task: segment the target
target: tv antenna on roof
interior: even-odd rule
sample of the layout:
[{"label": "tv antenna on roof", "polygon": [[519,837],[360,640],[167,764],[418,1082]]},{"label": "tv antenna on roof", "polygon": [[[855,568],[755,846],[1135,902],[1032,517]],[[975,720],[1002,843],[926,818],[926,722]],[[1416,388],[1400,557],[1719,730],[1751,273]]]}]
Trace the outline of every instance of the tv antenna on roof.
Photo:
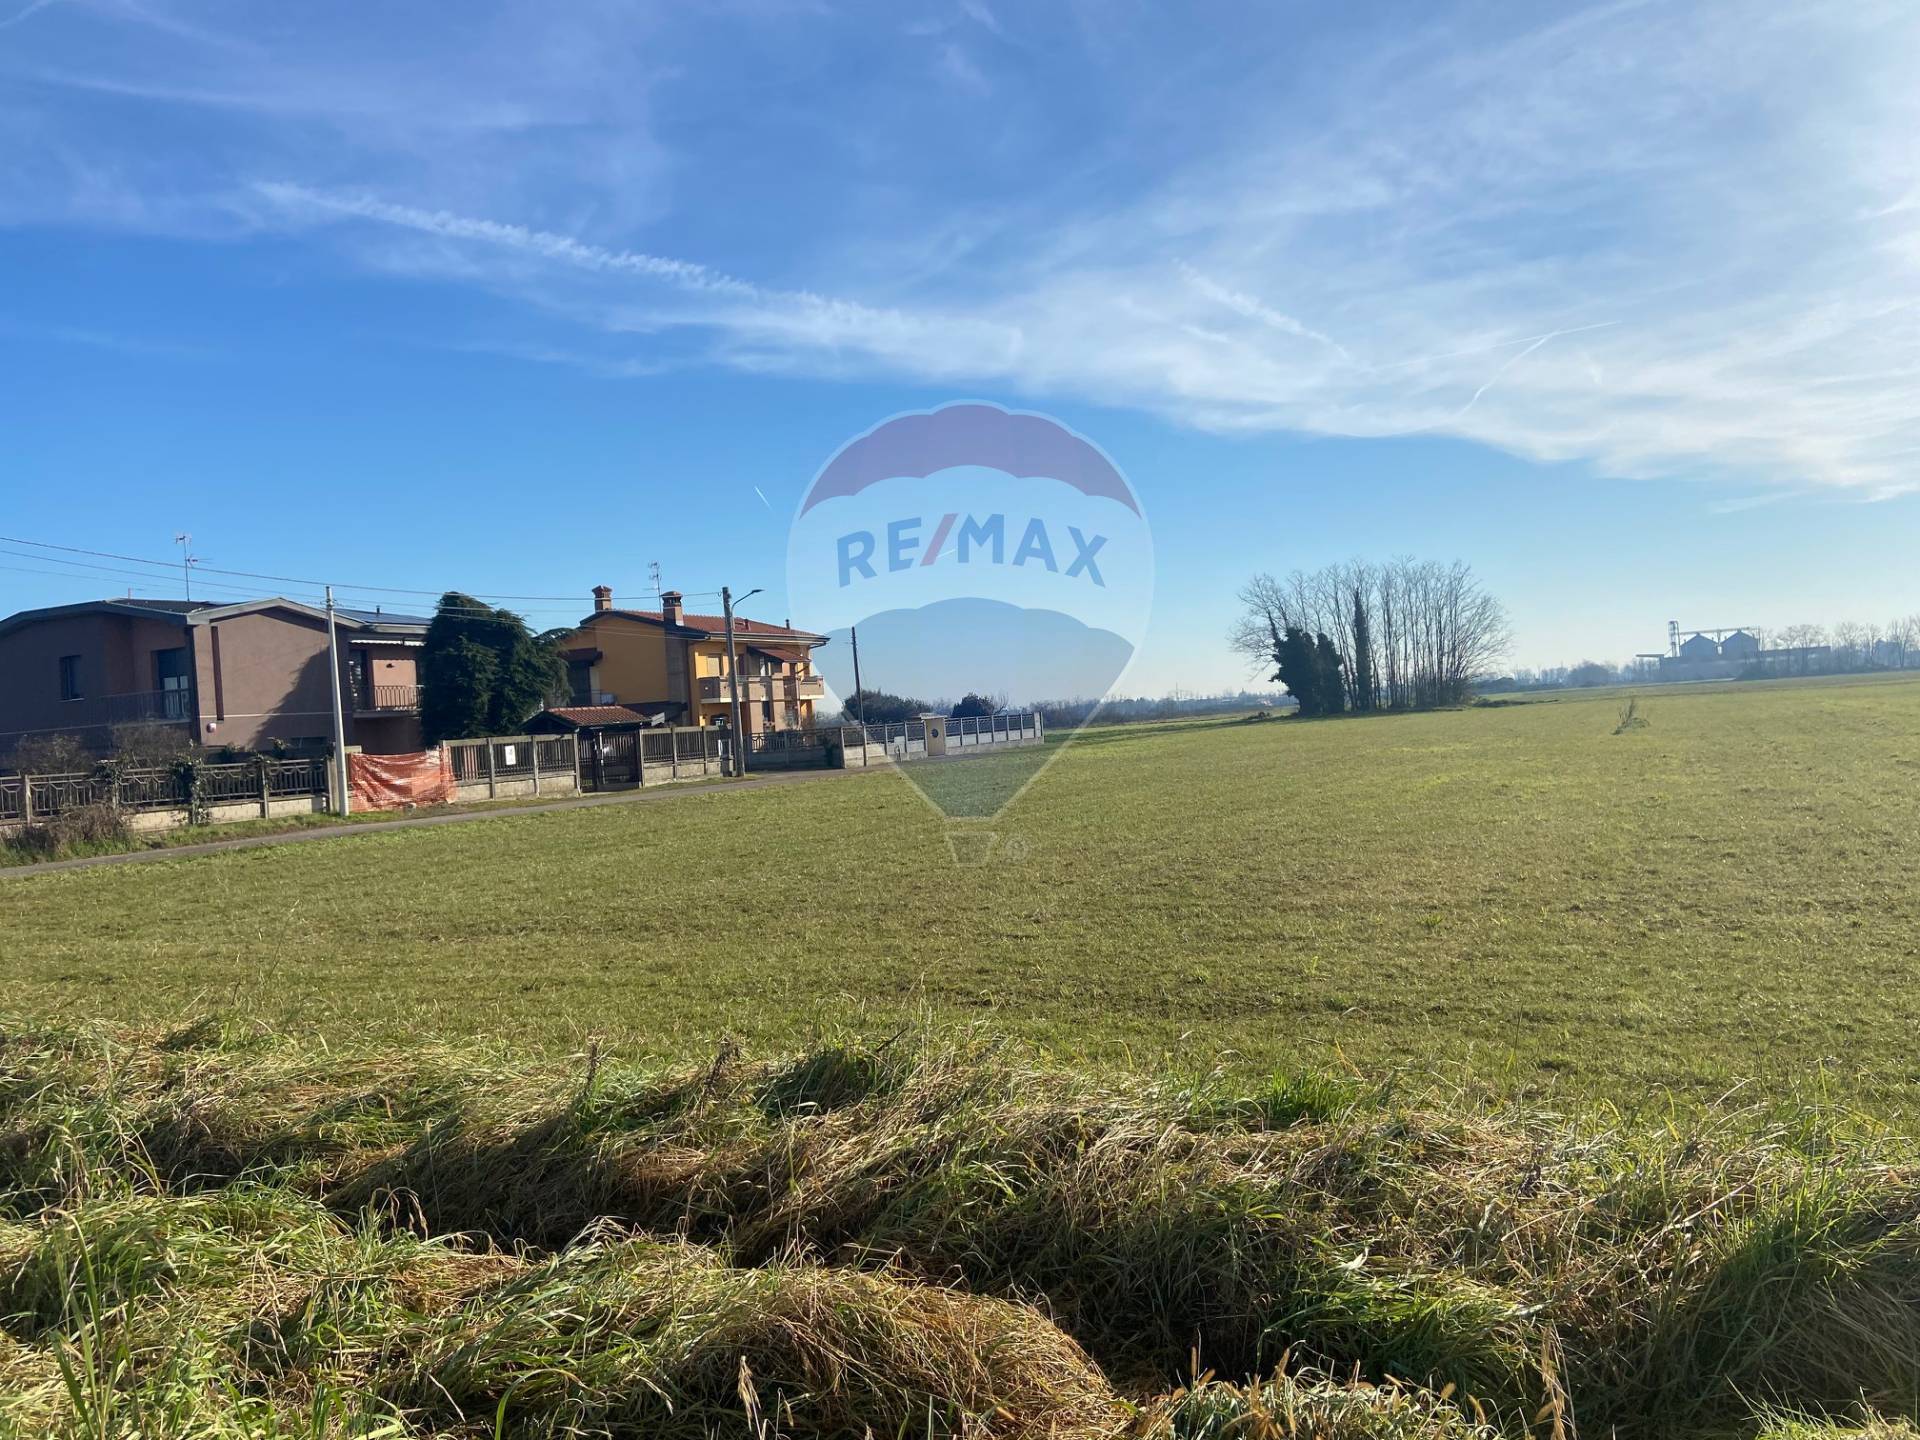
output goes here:
[{"label": "tv antenna on roof", "polygon": [[174,538],[174,543],[182,548],[183,562],[183,576],[186,598],[191,600],[191,568],[203,559],[191,553],[191,535],[186,532],[178,532]]},{"label": "tv antenna on roof", "polygon": [[662,593],[662,577],[660,563],[656,560],[649,562],[650,580],[658,598]]}]

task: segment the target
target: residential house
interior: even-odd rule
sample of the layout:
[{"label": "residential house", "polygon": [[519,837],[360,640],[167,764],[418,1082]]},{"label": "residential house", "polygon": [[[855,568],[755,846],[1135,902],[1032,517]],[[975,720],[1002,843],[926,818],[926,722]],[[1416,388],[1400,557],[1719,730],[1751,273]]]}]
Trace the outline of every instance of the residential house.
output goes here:
[{"label": "residential house", "polygon": [[[663,592],[659,609],[617,609],[610,587],[598,586],[593,591],[594,609],[561,644],[568,661],[571,704],[635,706],[681,725],[729,725],[732,694],[723,615],[687,613],[680,591]],[[734,626],[744,730],[751,733],[812,727],[816,703],[824,697],[824,684],[812,669],[811,650],[828,642],[823,635],[735,615]]]},{"label": "residential house", "polygon": [[[73,734],[102,754],[111,749],[115,728],[133,724],[175,725],[197,745],[267,750],[277,741],[299,749],[320,749],[331,742],[332,708],[325,612],[300,602],[274,597],[237,603],[135,598],[101,600],[25,611],[0,620],[0,758],[30,734]],[[428,619],[366,610],[335,610],[346,740],[374,754],[420,749],[417,660]]]}]

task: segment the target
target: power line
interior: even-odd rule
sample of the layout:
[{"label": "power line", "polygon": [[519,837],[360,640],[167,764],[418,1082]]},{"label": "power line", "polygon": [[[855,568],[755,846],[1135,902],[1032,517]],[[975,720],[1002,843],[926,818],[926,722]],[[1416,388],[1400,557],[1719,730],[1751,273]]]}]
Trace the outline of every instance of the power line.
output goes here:
[{"label": "power line", "polygon": [[[28,540],[23,536],[0,536],[0,540],[13,545],[32,545],[37,549],[55,549],[66,555],[91,555],[103,561],[125,561],[132,564],[149,564],[158,570],[174,571],[180,561],[157,561],[141,555],[124,555],[103,549],[89,549],[83,545],[59,545],[49,540]],[[223,574],[249,580],[269,580],[283,586],[309,586],[323,590],[329,582],[287,574],[268,574],[262,570],[228,570],[212,564],[195,564],[197,574]],[[579,601],[577,595],[508,595],[499,591],[462,591],[477,599],[510,599],[514,601]],[[350,586],[343,584],[337,588],[352,591],[379,591],[388,595],[446,595],[448,589],[422,589],[405,586]],[[718,589],[711,589],[702,595],[718,595]],[[141,576],[155,580],[160,576]]]},{"label": "power line", "polygon": [[[51,570],[0,564],[0,570],[88,582],[104,580],[111,576],[151,579],[144,572],[16,550],[0,547],[0,555],[40,560],[44,563],[75,567],[67,570]],[[292,589],[271,597],[261,597],[258,588],[202,580],[203,589],[226,591],[249,598],[280,598],[321,607],[324,602],[322,593]],[[578,617],[579,606],[552,605],[524,607],[524,613],[530,615]],[[385,603],[374,598],[349,595],[338,602],[341,609],[382,611]],[[497,607],[477,605],[443,607],[448,613],[490,615],[495,613]]]},{"label": "power line", "polygon": [[[169,579],[180,562],[154,559],[5,535],[0,535],[0,542],[149,566],[168,573]],[[195,563],[195,572],[297,585],[323,591],[328,581],[200,565]],[[453,589],[431,589],[363,584],[340,584],[337,589],[358,593],[389,593],[438,597]],[[580,597],[569,595],[535,595],[464,591],[476,598],[499,600],[573,602]],[[699,597],[719,597],[720,591],[682,592]],[[128,572],[141,574],[141,578],[159,579],[163,577]]]},{"label": "power line", "polygon": [[[31,572],[53,575],[74,579],[94,579],[109,575],[128,577],[151,581],[166,578],[145,572],[98,564],[93,562],[63,559],[58,556],[43,555],[28,551],[0,549],[0,553],[47,563],[77,567],[69,571],[41,571]],[[257,587],[245,587],[217,582],[202,581],[203,588],[235,591],[248,594],[258,594]]]}]

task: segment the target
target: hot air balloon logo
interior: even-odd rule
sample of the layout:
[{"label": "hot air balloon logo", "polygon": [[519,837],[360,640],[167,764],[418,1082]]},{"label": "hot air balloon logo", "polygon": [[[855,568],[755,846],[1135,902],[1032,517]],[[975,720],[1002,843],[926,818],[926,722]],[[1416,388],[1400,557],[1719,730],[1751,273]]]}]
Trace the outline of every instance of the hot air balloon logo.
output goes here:
[{"label": "hot air balloon logo", "polygon": [[[790,534],[787,579],[794,610],[831,639],[816,655],[817,666],[840,698],[853,697],[856,640],[861,689],[927,701],[923,722],[946,719],[962,697],[988,697],[1018,712],[1044,701],[1105,699],[1120,684],[1144,637],[1154,582],[1151,536],[1139,499],[1113,460],[1093,442],[1051,417],[978,402],[956,402],[933,410],[896,415],[846,443],[822,466],[801,500]],[[964,828],[998,818],[1056,757],[1065,739],[1057,730],[1046,746],[900,765],[900,771],[940,813]]]}]

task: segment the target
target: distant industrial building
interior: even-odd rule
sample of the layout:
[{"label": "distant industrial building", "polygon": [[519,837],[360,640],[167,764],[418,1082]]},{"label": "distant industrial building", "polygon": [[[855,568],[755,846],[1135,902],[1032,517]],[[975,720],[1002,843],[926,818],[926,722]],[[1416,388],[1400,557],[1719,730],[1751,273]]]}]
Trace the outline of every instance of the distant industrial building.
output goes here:
[{"label": "distant industrial building", "polygon": [[1757,627],[1683,629],[1676,621],[1669,621],[1669,650],[1636,655],[1637,668],[1651,678],[1663,681],[1728,679],[1753,674],[1756,669],[1782,675],[1803,673],[1824,667],[1831,654],[1831,646],[1764,647]]},{"label": "distant industrial building", "polygon": [[1720,643],[1704,634],[1694,634],[1679,645],[1677,656],[1672,657],[1683,663],[1699,663],[1716,661],[1722,658]]}]

